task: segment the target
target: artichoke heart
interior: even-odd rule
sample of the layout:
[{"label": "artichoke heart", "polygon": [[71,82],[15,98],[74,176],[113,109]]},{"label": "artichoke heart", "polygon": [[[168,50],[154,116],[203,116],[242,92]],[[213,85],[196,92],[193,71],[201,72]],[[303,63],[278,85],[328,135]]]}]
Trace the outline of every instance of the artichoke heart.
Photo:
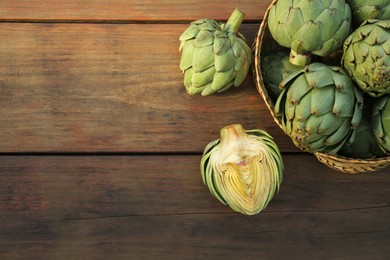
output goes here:
[{"label": "artichoke heart", "polygon": [[220,131],[220,139],[210,142],[205,148],[201,162],[201,175],[204,183],[209,189],[213,196],[217,198],[220,202],[231,207],[235,211],[247,215],[253,215],[258,213],[266,207],[274,195],[279,189],[282,179],[284,166],[279,150],[273,139],[269,134],[262,130],[245,130],[239,123],[222,128]]},{"label": "artichoke heart", "polygon": [[252,52],[247,44],[243,35],[238,32],[239,27],[244,20],[245,14],[238,9],[235,9],[226,24],[209,19],[202,19],[192,22],[180,37],[180,49],[182,52],[180,67],[184,75],[184,85],[187,92],[191,95],[200,94],[204,96],[225,91],[233,86],[238,87],[244,80],[248,73],[252,57]]},{"label": "artichoke heart", "polygon": [[290,56],[291,63],[302,66],[309,64],[311,61],[311,54],[322,56],[326,56],[341,48],[344,41],[350,32],[351,24],[351,10],[349,5],[343,0],[313,0],[309,1],[305,0],[274,0],[269,13],[268,21],[268,27],[272,36],[280,45],[291,49]]}]

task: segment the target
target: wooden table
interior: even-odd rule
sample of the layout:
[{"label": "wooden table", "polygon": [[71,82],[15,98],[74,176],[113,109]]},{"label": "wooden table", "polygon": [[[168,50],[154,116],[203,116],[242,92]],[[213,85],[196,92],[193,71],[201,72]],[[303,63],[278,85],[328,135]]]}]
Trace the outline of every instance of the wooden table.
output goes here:
[{"label": "wooden table", "polygon": [[[240,88],[232,89],[223,94],[204,97],[187,95],[183,86],[183,76],[179,68],[179,36],[192,20],[206,17],[225,21],[236,6],[248,14],[241,30],[251,45],[270,0],[225,1],[184,0],[178,1],[118,0],[81,1],[77,0],[1,0],[0,8],[0,259],[108,259],[112,258],[143,259],[383,259],[390,256],[390,181],[389,168],[372,174],[347,175],[336,172],[320,163],[311,155],[298,151],[273,121],[257,91],[251,74]],[[207,143],[219,137],[219,128],[234,123],[241,123],[246,129],[261,128],[273,135],[283,154],[285,173],[280,192],[263,212],[254,216],[246,216],[236,213],[213,198],[202,182],[199,170],[200,155]]]}]

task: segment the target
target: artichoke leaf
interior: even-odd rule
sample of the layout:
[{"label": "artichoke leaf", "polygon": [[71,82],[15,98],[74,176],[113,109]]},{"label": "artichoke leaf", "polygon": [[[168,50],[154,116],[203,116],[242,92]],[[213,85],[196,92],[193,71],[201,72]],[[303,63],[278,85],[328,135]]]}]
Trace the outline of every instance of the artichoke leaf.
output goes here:
[{"label": "artichoke leaf", "polygon": [[185,30],[179,38],[180,41],[185,41],[196,38],[200,30],[200,29],[197,28],[191,25]]},{"label": "artichoke leaf", "polygon": [[192,77],[194,73],[192,68],[191,68],[187,70],[186,70],[184,74],[184,84],[186,88],[189,88],[192,84],[191,79],[192,81]]},{"label": "artichoke leaf", "polygon": [[311,109],[310,111],[312,115],[319,116],[328,113],[328,111],[332,108],[335,101],[334,88],[331,84],[329,86],[321,88],[322,89],[314,88],[311,92]]},{"label": "artichoke leaf", "polygon": [[224,37],[216,37],[214,40],[214,51],[215,55],[222,55],[226,53],[231,47],[230,43],[228,39]]},{"label": "artichoke leaf", "polygon": [[326,139],[325,143],[327,146],[331,146],[340,143],[347,135],[349,131],[350,133],[350,124],[349,120],[345,119],[337,130],[331,135]]},{"label": "artichoke leaf", "polygon": [[191,67],[193,62],[193,54],[192,54],[194,49],[193,46],[192,41],[188,41],[184,43],[183,47],[185,46],[185,48],[183,48],[181,59],[180,64],[180,68],[183,72],[187,69]]},{"label": "artichoke leaf", "polygon": [[209,68],[214,65],[215,60],[214,56],[213,47],[214,46],[210,45],[205,47],[199,48],[194,48],[192,53],[193,59],[192,65],[195,72],[200,72],[205,70]]},{"label": "artichoke leaf", "polygon": [[213,67],[211,67],[201,72],[194,72],[192,75],[191,82],[192,80],[192,86],[194,87],[198,87],[206,85],[212,83],[215,72],[215,68]]},{"label": "artichoke leaf", "polygon": [[236,72],[233,70],[235,69],[229,69],[231,70],[218,72],[215,73],[213,81],[211,87],[213,90],[217,91],[222,88],[228,84],[232,82],[236,75]]},{"label": "artichoke leaf", "polygon": [[223,72],[232,69],[234,70],[235,60],[235,58],[232,49],[230,49],[221,55],[215,55],[215,68],[217,72]]},{"label": "artichoke leaf", "polygon": [[225,87],[218,90],[217,93],[221,93],[227,90],[231,87],[233,86],[234,82],[233,81],[229,83],[225,86]]},{"label": "artichoke leaf", "polygon": [[200,48],[203,47],[210,45],[212,45],[214,41],[213,33],[207,30],[200,30],[200,31],[195,39],[193,43],[194,47]]}]

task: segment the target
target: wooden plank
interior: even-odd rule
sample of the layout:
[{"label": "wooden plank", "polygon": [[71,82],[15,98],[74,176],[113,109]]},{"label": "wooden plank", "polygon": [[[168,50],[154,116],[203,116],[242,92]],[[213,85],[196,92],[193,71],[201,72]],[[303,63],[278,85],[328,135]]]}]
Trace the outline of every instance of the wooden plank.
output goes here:
[{"label": "wooden plank", "polygon": [[270,4],[272,0],[257,1],[259,0],[248,0],[239,2],[232,0],[196,1],[192,0],[174,1],[131,0],[115,0],[84,1],[72,0],[65,1],[57,0],[2,0],[0,3],[0,20],[37,20],[41,21],[50,20],[57,20],[64,21],[68,20],[89,21],[97,21],[101,20],[106,21],[116,20],[127,21],[157,21],[161,20],[176,21],[186,20],[187,21],[203,18],[207,18],[221,20],[227,20],[230,14],[234,8],[239,8],[246,13],[246,20],[260,20],[263,16],[267,8]]},{"label": "wooden plank", "polygon": [[280,192],[263,212],[255,216],[245,216],[235,213],[212,197],[202,182],[199,173],[199,156],[103,156],[79,157],[1,156],[0,164],[0,256],[9,259],[29,257],[36,255],[45,258],[107,259],[113,257],[180,259],[223,259],[235,257],[274,259],[288,258],[297,259],[307,258],[314,259],[384,259],[390,252],[388,245],[390,241],[390,181],[387,170],[369,174],[349,175],[334,172],[318,162],[311,155],[283,155],[286,171]]},{"label": "wooden plank", "polygon": [[[282,151],[296,151],[290,139],[277,127],[260,97],[250,74],[243,85],[224,94],[207,97],[193,96],[186,95],[183,83],[183,76],[179,68],[180,53],[178,51],[179,42],[178,38],[187,25],[159,25],[67,24],[27,24],[1,23],[0,28],[0,152],[66,152],[103,151],[148,152],[182,151],[201,152],[207,143],[219,137],[219,129],[229,124],[242,123],[246,129],[257,128],[264,129],[274,136]],[[242,30],[250,43],[258,29],[258,25],[245,25]]]}]

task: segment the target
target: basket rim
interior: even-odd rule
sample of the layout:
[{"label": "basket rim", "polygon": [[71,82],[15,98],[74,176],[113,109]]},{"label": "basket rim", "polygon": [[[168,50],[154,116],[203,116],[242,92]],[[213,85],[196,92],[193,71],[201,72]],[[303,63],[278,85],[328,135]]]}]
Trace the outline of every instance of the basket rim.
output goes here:
[{"label": "basket rim", "polygon": [[[272,117],[277,124],[282,130],[284,132],[280,118],[277,117],[274,111],[275,105],[271,99],[265,87],[265,86],[261,69],[261,52],[265,33],[268,29],[267,26],[268,26],[267,22],[271,8],[279,1],[277,0],[273,0],[265,12],[264,16],[254,40],[252,47],[254,54],[254,62],[253,71],[255,84],[257,89],[259,93],[263,99]],[[369,166],[374,166],[374,168],[380,169],[385,167],[390,164],[390,155],[382,157],[378,157],[367,159],[355,158],[338,155],[332,155],[325,153],[319,152],[315,152],[314,155],[321,161],[329,165],[329,161],[336,162],[341,164],[345,164],[352,168],[357,167],[362,168],[360,167],[364,165]]]},{"label": "basket rim", "polygon": [[280,119],[275,115],[274,108],[274,104],[265,88],[263,78],[261,71],[261,62],[260,55],[262,47],[263,40],[264,34],[267,28],[267,22],[270,10],[273,5],[276,4],[277,0],[273,0],[270,5],[267,9],[265,13],[256,36],[252,47],[254,50],[255,57],[254,64],[255,81],[257,89],[264,101],[274,120],[281,129],[283,129]]}]

